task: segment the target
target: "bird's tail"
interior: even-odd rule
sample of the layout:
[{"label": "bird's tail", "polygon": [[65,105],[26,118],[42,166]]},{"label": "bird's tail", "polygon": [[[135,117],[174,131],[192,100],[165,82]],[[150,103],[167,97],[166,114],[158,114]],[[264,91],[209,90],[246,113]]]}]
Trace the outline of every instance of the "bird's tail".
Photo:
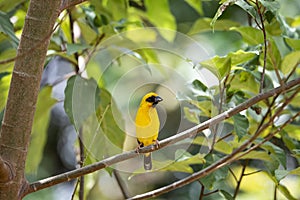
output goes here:
[{"label": "bird's tail", "polygon": [[151,153],[146,153],[144,156],[144,169],[147,170],[151,170],[152,168],[152,158]]}]

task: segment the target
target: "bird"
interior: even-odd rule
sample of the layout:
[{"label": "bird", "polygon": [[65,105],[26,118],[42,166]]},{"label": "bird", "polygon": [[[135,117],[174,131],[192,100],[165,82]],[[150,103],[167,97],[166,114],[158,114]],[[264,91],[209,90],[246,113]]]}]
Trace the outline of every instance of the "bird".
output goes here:
[{"label": "bird", "polygon": [[[150,92],[145,95],[142,99],[136,114],[135,122],[136,126],[136,134],[138,145],[137,149],[141,148],[142,147],[154,144],[158,146],[158,140],[157,140],[159,132],[160,124],[159,117],[157,113],[156,106],[157,104],[163,100],[162,98],[155,93],[154,92]],[[152,162],[151,153],[145,153],[144,156],[144,169],[147,170],[151,170],[152,168]]]}]

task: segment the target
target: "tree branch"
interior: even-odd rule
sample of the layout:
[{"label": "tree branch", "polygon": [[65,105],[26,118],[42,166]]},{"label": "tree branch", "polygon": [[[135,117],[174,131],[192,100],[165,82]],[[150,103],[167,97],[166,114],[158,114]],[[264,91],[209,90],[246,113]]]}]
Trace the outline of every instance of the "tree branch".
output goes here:
[{"label": "tree branch", "polygon": [[[59,13],[60,0],[31,0],[26,16],[22,34],[19,45],[12,75],[8,97],[0,132],[0,171],[6,170],[10,170],[10,172],[15,174],[9,182],[5,176],[0,180],[0,199],[8,199],[13,200],[22,198],[23,191],[28,185],[24,175],[25,164],[30,138],[37,99],[40,87],[40,82],[49,41],[53,28]],[[30,51],[30,56],[21,56]]]},{"label": "tree branch", "polygon": [[[140,149],[139,153],[135,151],[131,151],[116,155],[105,159],[96,163],[71,171],[58,175],[41,180],[30,184],[28,188],[25,192],[26,194],[34,192],[48,187],[54,185],[76,178],[80,176],[88,174],[112,165],[125,160],[136,157],[140,153],[144,153],[151,152],[155,150],[163,148],[167,146],[175,143],[187,138],[191,137],[215,124],[216,124],[246,109],[262,100],[266,99],[280,93],[285,93],[289,89],[294,87],[300,84],[300,78],[298,78],[276,88],[264,93],[259,94],[256,96],[233,108],[214,117],[196,126],[177,134],[165,139],[161,141],[159,147],[155,145],[151,145]],[[245,149],[255,138],[242,145],[237,149],[233,152],[231,156],[227,156],[205,169],[205,171],[201,171],[191,175],[191,182],[198,179],[219,168],[227,164],[232,161],[233,155],[235,155],[239,152]],[[145,193],[142,197],[150,197],[162,191],[166,192],[172,190],[174,184],[162,188],[149,193]],[[176,186],[180,187],[186,184],[186,178],[176,182]],[[130,199],[139,199],[139,195]]]}]

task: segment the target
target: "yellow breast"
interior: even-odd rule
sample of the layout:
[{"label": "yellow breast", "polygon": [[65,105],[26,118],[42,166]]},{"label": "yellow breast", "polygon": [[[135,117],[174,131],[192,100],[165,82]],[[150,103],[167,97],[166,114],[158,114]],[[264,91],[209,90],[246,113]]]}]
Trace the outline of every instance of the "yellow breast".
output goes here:
[{"label": "yellow breast", "polygon": [[160,124],[159,122],[159,118],[155,107],[144,106],[140,106],[137,113],[136,118],[136,135],[138,140],[146,146],[153,144],[153,141],[157,140],[159,129]]}]

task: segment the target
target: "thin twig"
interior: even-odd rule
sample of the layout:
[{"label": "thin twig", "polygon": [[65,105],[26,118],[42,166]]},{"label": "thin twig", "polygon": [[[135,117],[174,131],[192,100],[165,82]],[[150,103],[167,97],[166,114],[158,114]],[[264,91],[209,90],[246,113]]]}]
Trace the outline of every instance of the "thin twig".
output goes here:
[{"label": "thin twig", "polygon": [[262,170],[257,170],[252,172],[246,173],[244,173],[244,176],[248,176],[264,171]]},{"label": "thin twig", "polygon": [[199,182],[201,186],[200,195],[199,196],[199,200],[203,200],[205,188],[205,187],[199,180]]},{"label": "thin twig", "polygon": [[77,179],[76,182],[73,192],[71,198],[71,200],[74,200],[77,189],[79,185],[79,179]]},{"label": "thin twig", "polygon": [[126,185],[122,179],[122,177],[120,175],[119,171],[117,169],[113,169],[113,173],[115,177],[121,191],[123,195],[124,199],[126,199],[130,197],[129,192]]},{"label": "thin twig", "polygon": [[233,132],[229,133],[222,137],[217,140],[216,143],[220,142],[221,141],[222,141],[228,137],[229,137],[233,134],[231,133]]},{"label": "thin twig", "polygon": [[[155,145],[152,145],[144,147],[139,150],[139,153],[144,153],[151,152],[158,149],[163,148],[187,138],[191,137],[204,130],[208,128],[211,124],[215,124],[220,122],[252,106],[260,101],[280,93],[286,93],[287,90],[296,86],[300,84],[300,78],[291,81],[286,84],[273,89],[267,92],[259,94],[244,102],[237,106],[226,111],[221,114],[214,117],[196,126],[177,134],[165,139],[161,141],[159,147]],[[139,155],[136,151],[132,150],[132,151],[122,153],[105,159],[99,162],[55,176],[31,183],[28,187],[24,192],[24,195],[30,193],[67,181],[96,171],[117,163],[135,157]],[[205,169],[192,175],[192,179],[188,182],[196,180],[204,176],[220,167],[221,167],[231,162],[234,155],[245,149],[248,145],[254,141],[258,134],[253,136],[253,137],[243,144],[230,155],[224,157],[212,165]],[[152,191],[149,195],[149,193],[142,195],[151,197],[153,193],[156,194],[164,193],[173,189],[173,185],[169,186],[163,187],[157,191]],[[180,180],[177,187],[179,187],[187,184],[187,178]]]},{"label": "thin twig", "polygon": [[241,183],[245,173],[246,168],[249,162],[248,158],[246,161],[242,166],[242,171],[238,180],[237,181],[237,186],[236,186],[233,198],[235,199],[237,197],[238,191],[239,193]]},{"label": "thin twig", "polygon": [[236,176],[230,167],[229,166],[229,171],[232,175],[235,181],[238,182],[238,180]]},{"label": "thin twig", "polygon": [[260,18],[261,26],[261,27],[258,25],[262,31],[263,33],[264,44],[264,48],[263,65],[263,70],[261,75],[260,86],[260,93],[263,92],[264,84],[265,74],[267,59],[267,48],[268,50],[267,45],[268,45],[267,42],[266,32],[264,24],[263,13],[261,12],[261,8],[259,4],[259,2],[260,1],[256,0],[257,11]]},{"label": "thin twig", "polygon": [[277,185],[275,183],[274,190],[274,198],[272,199],[277,200]]},{"label": "thin twig", "polygon": [[217,192],[219,192],[219,190],[215,190],[204,194],[204,196],[208,196]]},{"label": "thin twig", "polygon": [[[83,133],[82,126],[79,130],[79,136],[78,136],[80,152],[80,167],[82,168],[84,164],[85,160],[85,155],[83,139]],[[79,182],[80,180],[79,189],[79,200],[84,200],[84,176],[81,176]]]}]

